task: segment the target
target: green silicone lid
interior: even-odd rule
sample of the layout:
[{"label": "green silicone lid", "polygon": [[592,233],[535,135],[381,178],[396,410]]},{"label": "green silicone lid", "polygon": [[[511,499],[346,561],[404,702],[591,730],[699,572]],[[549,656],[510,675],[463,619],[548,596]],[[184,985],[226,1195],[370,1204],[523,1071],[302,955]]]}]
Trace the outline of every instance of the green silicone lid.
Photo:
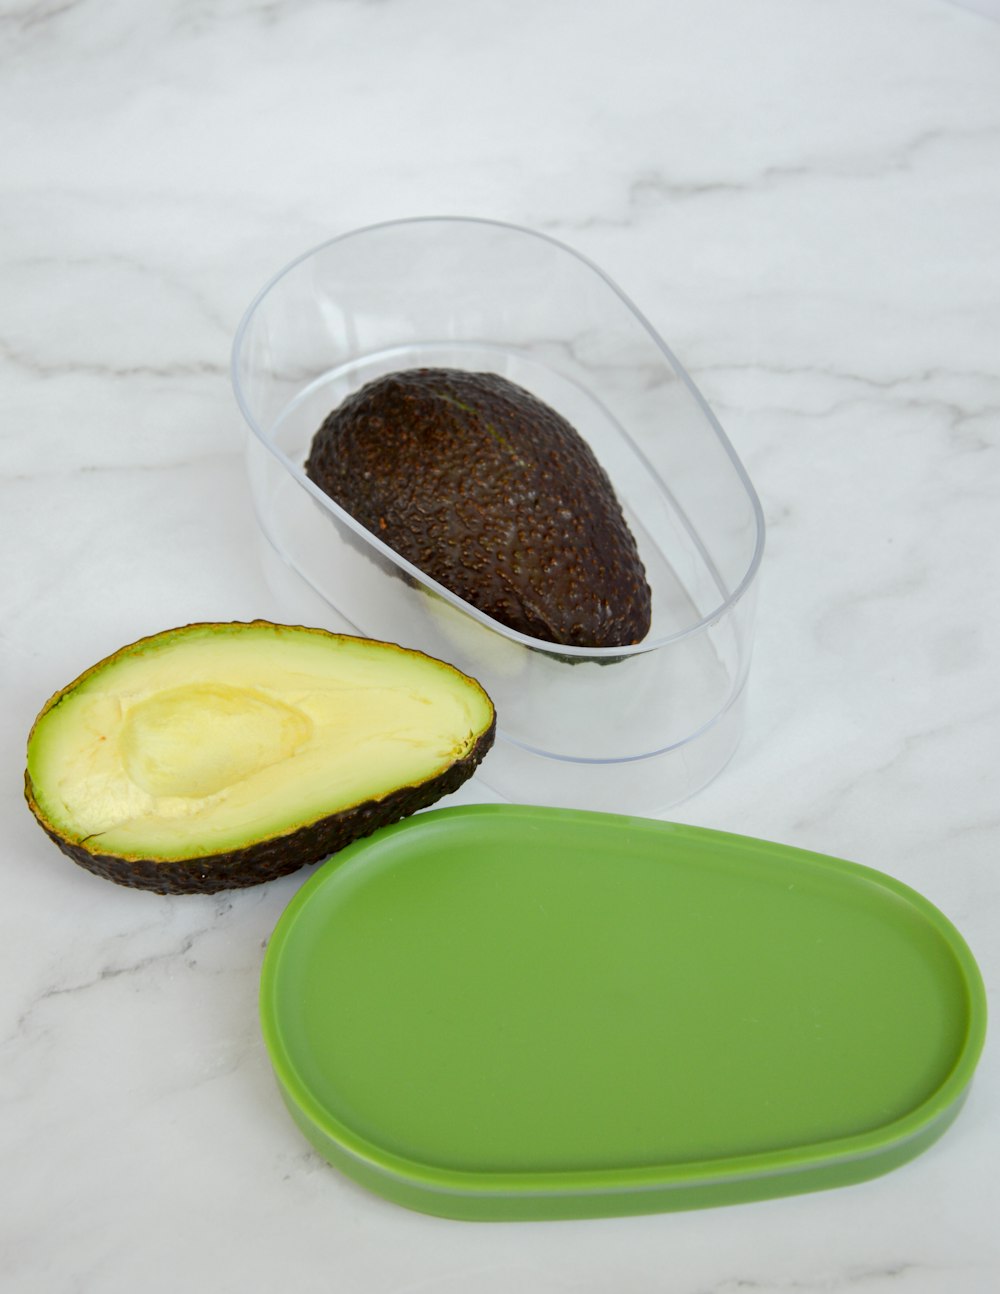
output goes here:
[{"label": "green silicone lid", "polygon": [[285,1102],[305,1135],[330,1163],[385,1197],[417,1209],[456,1218],[527,1219],[638,1213],[750,1200],[860,1181],[908,1161],[938,1138],[960,1109],[985,1036],[985,995],[976,963],[957,931],[930,902],[889,876],[844,861],[762,841],[651,820],[531,807],[483,805],[423,813],[347,848],[312,876],[282,915],[264,959],[260,1002],[264,1037]]}]

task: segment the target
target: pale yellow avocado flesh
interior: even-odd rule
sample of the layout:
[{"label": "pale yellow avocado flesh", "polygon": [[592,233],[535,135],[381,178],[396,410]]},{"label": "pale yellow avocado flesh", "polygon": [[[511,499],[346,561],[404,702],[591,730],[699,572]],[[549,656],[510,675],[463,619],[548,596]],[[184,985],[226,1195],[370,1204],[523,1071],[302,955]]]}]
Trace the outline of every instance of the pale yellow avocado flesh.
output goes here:
[{"label": "pale yellow avocado flesh", "polygon": [[468,754],[492,722],[492,704],[477,683],[440,661],[392,645],[257,621],[250,625],[191,626],[132,645],[82,676],[44,709],[29,738],[28,771],[36,804],[47,824],[64,838],[92,850],[127,858],[185,859],[214,854],[287,833],[322,817],[428,780]]}]

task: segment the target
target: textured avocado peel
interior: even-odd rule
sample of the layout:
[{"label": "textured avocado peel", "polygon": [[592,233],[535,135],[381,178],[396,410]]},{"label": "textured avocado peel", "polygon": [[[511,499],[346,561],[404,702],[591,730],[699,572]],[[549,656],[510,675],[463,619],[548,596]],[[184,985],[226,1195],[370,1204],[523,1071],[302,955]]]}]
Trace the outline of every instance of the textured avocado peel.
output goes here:
[{"label": "textured avocado peel", "polygon": [[426,368],[397,372],[368,383],[331,412],[315,435],[305,469],[309,478],[365,528],[426,575],[506,627],[548,643],[578,647],[619,647],[640,643],[650,631],[651,595],[638,549],[608,477],[587,443],[561,415],[521,387],[496,374]]},{"label": "textured avocado peel", "polygon": [[53,696],[38,715],[29,737],[25,789],[27,804],[43,829],[66,855],[91,872],[122,885],[168,894],[210,893],[266,882],[322,860],[348,844],[431,804],[460,787],[473,773],[495,740],[495,711],[477,682],[436,658],[391,644],[313,629],[256,622],[191,625],[141,639],[100,662]]}]

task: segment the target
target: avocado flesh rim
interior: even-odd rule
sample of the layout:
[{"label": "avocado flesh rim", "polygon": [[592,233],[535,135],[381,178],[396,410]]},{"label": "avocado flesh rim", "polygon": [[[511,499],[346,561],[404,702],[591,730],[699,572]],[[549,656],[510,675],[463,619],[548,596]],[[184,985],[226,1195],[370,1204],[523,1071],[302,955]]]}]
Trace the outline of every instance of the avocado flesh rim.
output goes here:
[{"label": "avocado flesh rim", "polygon": [[53,698],[38,717],[29,739],[26,791],[29,803],[47,833],[75,860],[109,878],[146,888],[206,891],[254,882],[295,869],[446,794],[470,776],[492,742],[495,722],[492,705],[479,685],[447,664],[402,647],[309,629],[255,622],[235,625],[194,625],[142,640],[98,664]]}]

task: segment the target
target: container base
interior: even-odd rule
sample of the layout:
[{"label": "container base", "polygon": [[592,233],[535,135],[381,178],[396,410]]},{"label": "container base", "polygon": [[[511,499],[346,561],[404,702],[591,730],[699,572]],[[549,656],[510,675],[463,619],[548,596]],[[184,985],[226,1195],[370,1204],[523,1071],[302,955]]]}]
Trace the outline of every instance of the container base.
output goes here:
[{"label": "container base", "polygon": [[742,734],[745,693],[741,692],[715,721],[682,745],[636,759],[612,761],[577,761],[561,759],[530,750],[505,737],[501,727],[494,746],[477,776],[505,800],[516,803],[653,816],[686,800],[718,777],[735,753]]},{"label": "container base", "polygon": [[[506,801],[563,808],[582,809],[653,816],[688,799],[715,779],[733,757],[742,735],[745,700],[745,685],[715,719],[685,742],[645,756],[619,760],[578,760],[558,758],[526,747],[504,735],[501,715],[495,744],[475,778]],[[338,632],[369,636],[333,608],[277,551],[262,533],[258,540],[263,573],[283,617],[290,621]]]}]

